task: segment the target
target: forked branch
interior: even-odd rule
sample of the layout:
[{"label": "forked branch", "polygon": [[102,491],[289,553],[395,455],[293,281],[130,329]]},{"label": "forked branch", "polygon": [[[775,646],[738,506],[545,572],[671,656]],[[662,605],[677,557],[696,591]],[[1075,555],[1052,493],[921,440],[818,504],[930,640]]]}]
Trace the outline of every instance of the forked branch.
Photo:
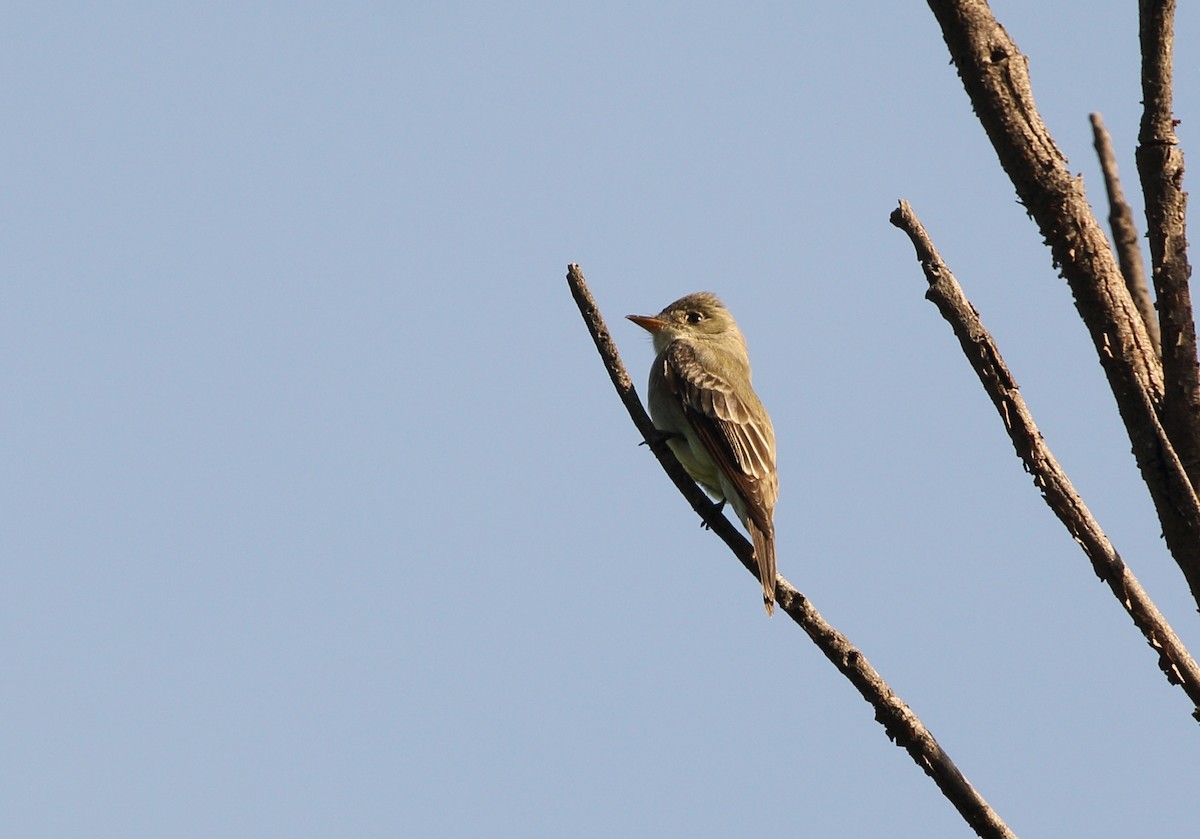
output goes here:
[{"label": "forked branch", "polygon": [[[1129,436],[1140,473],[1150,493],[1170,552],[1183,572],[1196,601],[1200,605],[1200,500],[1159,414],[1164,398],[1163,367],[1140,315],[1131,298],[1106,239],[1087,202],[1081,180],[1068,171],[1065,158],[1047,130],[1034,103],[1026,59],[983,0],[928,0],[976,113],[1027,211],[1036,221],[1054,260],[1073,292],[1076,307],[1089,332]],[[1164,326],[1162,338],[1165,352],[1168,335]]]}]

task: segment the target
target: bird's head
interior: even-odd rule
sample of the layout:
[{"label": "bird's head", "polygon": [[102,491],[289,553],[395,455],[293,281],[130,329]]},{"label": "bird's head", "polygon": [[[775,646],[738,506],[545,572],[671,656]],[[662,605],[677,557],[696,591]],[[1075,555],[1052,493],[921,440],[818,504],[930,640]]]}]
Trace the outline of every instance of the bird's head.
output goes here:
[{"label": "bird's head", "polygon": [[654,316],[628,315],[629,319],[651,333],[656,352],[661,352],[671,341],[682,338],[692,340],[702,344],[715,341],[733,333],[744,348],[744,340],[733,318],[717,296],[709,292],[697,292],[676,300]]}]

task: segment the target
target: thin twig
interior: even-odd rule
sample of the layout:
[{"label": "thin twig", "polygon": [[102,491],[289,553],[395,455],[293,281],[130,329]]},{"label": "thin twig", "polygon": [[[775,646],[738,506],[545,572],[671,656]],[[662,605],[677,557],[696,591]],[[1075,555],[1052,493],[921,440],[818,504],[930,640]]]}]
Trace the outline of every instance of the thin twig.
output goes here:
[{"label": "thin twig", "polygon": [[[779,575],[776,586],[777,602],[875,709],[875,714],[890,739],[907,750],[915,762],[929,775],[978,835],[987,839],[1015,839],[1015,835],[966,779],[909,706],[900,699],[848,639],[829,624],[805,596]],[[756,573],[752,546],[692,481],[659,436],[636,393],[578,264],[568,265],[567,282],[619,396],[639,431],[677,487],[710,528],[725,541],[749,572]]]},{"label": "thin twig", "polygon": [[1184,574],[1194,598],[1200,605],[1200,500],[1156,412],[1163,401],[1163,367],[1125,284],[1105,235],[1086,200],[1081,180],[1073,175],[1035,107],[1028,72],[1028,62],[983,0],[927,0],[943,31],[944,38],[975,111],[1027,211],[1034,218],[1074,296],[1076,307],[1090,334],[1127,431],[1139,470],[1152,498],[1168,548]]},{"label": "thin twig", "polygon": [[1106,583],[1158,656],[1158,663],[1170,683],[1180,685],[1196,707],[1192,714],[1200,721],[1200,667],[1109,541],[1044,441],[1014,379],[991,336],[909,204],[903,200],[890,217],[891,223],[905,232],[911,239],[929,285],[926,297],[933,302],[952,327],[968,359],[998,411],[1018,456],[1050,507],[1084,551],[1098,577]]},{"label": "thin twig", "polygon": [[1172,69],[1174,0],[1140,0],[1139,5],[1139,28],[1142,57],[1143,110],[1136,159],[1144,194],[1151,259],[1151,271],[1158,303],[1165,387],[1162,421],[1195,488],[1200,488],[1200,367],[1197,362],[1197,342],[1189,282],[1191,270],[1188,258],[1186,234],[1187,196],[1183,189],[1184,155],[1178,143],[1172,111]]},{"label": "thin twig", "polygon": [[1110,137],[1104,125],[1101,113],[1091,113],[1090,120],[1093,130],[1094,144],[1104,179],[1109,205],[1108,219],[1118,261],[1128,290],[1140,314],[1150,339],[1161,357],[1158,319],[1145,277],[1138,233],[1131,208],[1125,199],[1119,177],[1117,164]]}]

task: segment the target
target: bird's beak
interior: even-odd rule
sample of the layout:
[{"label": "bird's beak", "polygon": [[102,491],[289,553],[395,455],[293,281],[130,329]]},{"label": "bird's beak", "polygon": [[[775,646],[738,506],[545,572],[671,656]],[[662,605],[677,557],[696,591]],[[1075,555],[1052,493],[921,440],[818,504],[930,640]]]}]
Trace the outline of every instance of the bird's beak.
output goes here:
[{"label": "bird's beak", "polygon": [[652,333],[657,333],[667,326],[666,321],[653,316],[628,315],[626,318]]}]

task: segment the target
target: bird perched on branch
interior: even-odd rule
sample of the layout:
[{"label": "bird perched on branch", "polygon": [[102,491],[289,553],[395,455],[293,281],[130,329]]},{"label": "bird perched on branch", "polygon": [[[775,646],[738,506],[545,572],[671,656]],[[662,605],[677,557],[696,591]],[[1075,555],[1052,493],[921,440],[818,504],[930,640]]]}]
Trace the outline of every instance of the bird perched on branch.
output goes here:
[{"label": "bird perched on branch", "polygon": [[778,495],[775,440],[772,422],[751,385],[751,371],[745,339],[731,315],[716,295],[701,291],[676,300],[655,316],[629,315],[629,319],[651,333],[656,356],[650,373],[648,398],[650,414],[657,429],[667,434],[667,444],[691,477],[720,502],[729,501],[751,536],[767,614],[774,613],[776,565],[773,511]]}]

